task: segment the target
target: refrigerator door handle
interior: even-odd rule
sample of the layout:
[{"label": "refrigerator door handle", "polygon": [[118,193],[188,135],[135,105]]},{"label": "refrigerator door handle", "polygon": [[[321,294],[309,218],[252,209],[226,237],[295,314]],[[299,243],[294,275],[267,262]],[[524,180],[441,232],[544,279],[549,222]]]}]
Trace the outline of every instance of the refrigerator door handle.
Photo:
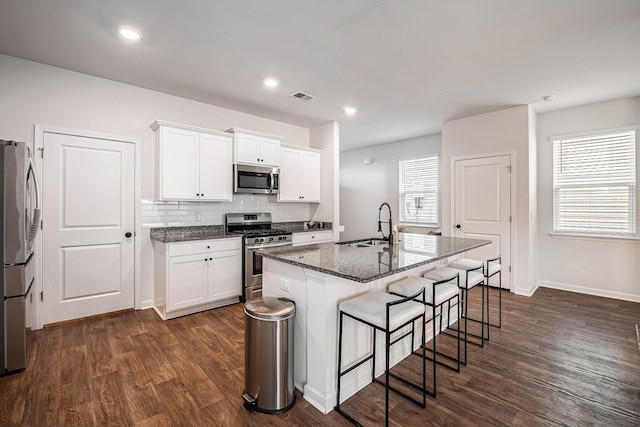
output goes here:
[{"label": "refrigerator door handle", "polygon": [[37,235],[40,221],[41,213],[41,192],[39,183],[32,158],[29,161],[27,177],[27,186],[30,174],[33,178],[36,201],[35,207],[33,211],[33,215],[27,237],[28,244],[29,248],[35,239]]}]

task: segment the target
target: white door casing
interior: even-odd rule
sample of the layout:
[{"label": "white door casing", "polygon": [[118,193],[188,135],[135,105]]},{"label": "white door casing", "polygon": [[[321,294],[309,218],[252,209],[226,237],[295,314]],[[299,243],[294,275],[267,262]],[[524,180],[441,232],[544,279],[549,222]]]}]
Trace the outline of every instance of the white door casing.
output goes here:
[{"label": "white door casing", "polygon": [[136,145],[125,138],[119,140],[84,135],[74,135],[67,133],[44,132],[42,140],[45,155],[43,161],[43,214],[44,224],[42,236],[42,323],[46,324],[115,311],[134,307],[135,267]]},{"label": "white door casing", "polygon": [[[453,235],[457,237],[484,239],[491,240],[492,244],[467,252],[465,258],[485,260],[501,255],[502,259],[502,288],[511,289],[511,278],[510,269],[512,256],[511,251],[511,155],[496,155],[472,158],[454,159],[453,206]],[[497,286],[497,275],[489,283]]]}]

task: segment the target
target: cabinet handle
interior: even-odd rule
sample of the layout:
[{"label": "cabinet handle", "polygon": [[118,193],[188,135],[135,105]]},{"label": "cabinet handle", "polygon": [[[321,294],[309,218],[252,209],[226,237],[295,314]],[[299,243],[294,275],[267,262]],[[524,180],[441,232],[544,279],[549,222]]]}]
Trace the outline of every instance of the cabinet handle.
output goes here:
[{"label": "cabinet handle", "polygon": [[201,194],[197,193],[196,196],[199,197],[200,195]]},{"label": "cabinet handle", "polygon": [[125,235],[126,238],[130,238],[132,235],[132,233],[130,232],[126,232]]},{"label": "cabinet handle", "polygon": [[207,249],[210,249],[210,246],[207,246]]},{"label": "cabinet handle", "polygon": [[214,258],[209,258],[210,261],[214,260],[212,259]]}]

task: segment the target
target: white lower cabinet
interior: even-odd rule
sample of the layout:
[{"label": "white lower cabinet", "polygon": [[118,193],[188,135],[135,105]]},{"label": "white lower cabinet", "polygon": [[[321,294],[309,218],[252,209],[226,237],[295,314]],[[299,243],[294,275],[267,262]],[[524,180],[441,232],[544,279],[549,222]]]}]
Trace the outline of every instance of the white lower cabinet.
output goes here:
[{"label": "white lower cabinet", "polygon": [[154,242],[155,260],[155,283],[154,308],[164,320],[238,302],[242,291],[241,284],[241,266],[242,258],[240,237],[239,238],[221,239],[171,243]]}]

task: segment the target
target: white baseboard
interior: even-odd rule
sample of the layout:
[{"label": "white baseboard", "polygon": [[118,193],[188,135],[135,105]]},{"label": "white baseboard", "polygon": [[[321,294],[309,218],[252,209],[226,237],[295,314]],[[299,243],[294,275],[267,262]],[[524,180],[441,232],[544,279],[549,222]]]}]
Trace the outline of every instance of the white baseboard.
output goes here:
[{"label": "white baseboard", "polygon": [[323,394],[315,389],[311,386],[309,384],[305,384],[304,389],[303,398],[322,413],[327,414],[333,410],[335,405],[336,398],[335,393],[331,393],[325,398]]},{"label": "white baseboard", "polygon": [[153,308],[154,304],[154,300],[153,299],[149,300],[141,301],[140,305],[139,310],[143,310]]},{"label": "white baseboard", "polygon": [[540,280],[532,285],[532,287],[528,288],[523,288],[515,286],[514,287],[513,292],[517,295],[531,297],[541,285],[541,284]]},{"label": "white baseboard", "polygon": [[538,281],[537,286],[548,288],[573,292],[590,295],[610,298],[634,302],[640,302],[640,294],[631,294],[620,292],[591,288],[570,284],[548,281]]}]

